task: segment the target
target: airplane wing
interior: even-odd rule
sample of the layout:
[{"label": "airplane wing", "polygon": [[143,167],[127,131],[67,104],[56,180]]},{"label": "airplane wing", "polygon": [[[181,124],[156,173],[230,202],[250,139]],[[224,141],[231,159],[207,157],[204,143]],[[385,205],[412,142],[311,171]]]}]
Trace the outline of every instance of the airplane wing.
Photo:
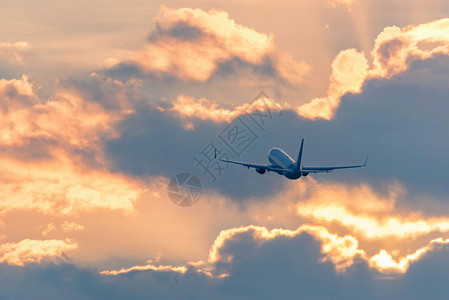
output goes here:
[{"label": "airplane wing", "polygon": [[292,171],[288,169],[279,168],[275,166],[271,165],[261,164],[254,164],[242,162],[235,161],[222,159],[216,158],[216,152],[215,154],[215,159],[219,161],[235,164],[242,165],[248,168],[263,169],[263,170],[272,171],[279,173],[279,172]]},{"label": "airplane wing", "polygon": [[301,172],[314,173],[324,172],[328,172],[333,170],[342,169],[356,168],[365,167],[367,163],[368,159],[368,157],[366,157],[365,161],[363,164],[357,165],[343,166],[323,167],[301,167]]},{"label": "airplane wing", "polygon": [[248,168],[264,169],[270,171],[279,172],[288,171],[292,171],[288,169],[277,168],[277,167],[272,165],[258,164],[254,164],[242,162],[228,160],[220,159],[216,159],[219,161],[241,165],[245,166]]}]

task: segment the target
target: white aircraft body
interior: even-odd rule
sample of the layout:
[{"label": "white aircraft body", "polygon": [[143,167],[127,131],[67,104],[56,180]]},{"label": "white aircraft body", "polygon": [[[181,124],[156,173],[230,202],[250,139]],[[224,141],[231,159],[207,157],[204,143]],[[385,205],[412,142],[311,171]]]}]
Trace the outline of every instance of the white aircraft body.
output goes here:
[{"label": "white aircraft body", "polygon": [[275,172],[288,178],[294,180],[298,179],[302,176],[306,176],[310,173],[318,173],[325,172],[327,173],[333,170],[365,167],[367,163],[368,157],[366,159],[364,163],[359,165],[340,166],[324,167],[311,167],[301,166],[301,161],[303,150],[304,138],[302,140],[298,156],[296,161],[292,159],[289,155],[279,148],[271,148],[268,153],[268,159],[271,164],[255,164],[221,159],[217,159],[215,150],[215,158],[219,161],[235,164],[246,166],[248,168],[254,168],[259,174],[263,174],[267,171]]}]

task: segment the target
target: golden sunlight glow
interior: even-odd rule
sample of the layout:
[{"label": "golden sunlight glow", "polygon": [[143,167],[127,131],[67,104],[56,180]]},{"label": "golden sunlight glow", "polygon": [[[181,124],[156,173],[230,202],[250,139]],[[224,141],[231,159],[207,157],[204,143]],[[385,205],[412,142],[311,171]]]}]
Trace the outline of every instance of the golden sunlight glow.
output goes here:
[{"label": "golden sunlight glow", "polygon": [[[433,249],[435,245],[442,244],[448,244],[449,240],[437,239],[433,240],[426,246],[415,251],[414,253],[406,255],[395,260],[390,253],[383,249],[377,254],[369,258],[365,251],[359,248],[357,239],[349,235],[341,236],[331,233],[325,227],[312,225],[302,225],[295,230],[281,229],[274,229],[270,230],[262,226],[249,225],[235,228],[228,229],[221,231],[210,248],[209,255],[207,262],[202,261],[188,263],[189,267],[195,269],[199,272],[213,278],[221,278],[229,276],[229,273],[217,273],[214,266],[219,262],[231,262],[234,256],[221,252],[226,243],[240,234],[251,232],[254,240],[263,242],[275,239],[280,236],[294,238],[304,233],[308,233],[318,240],[321,244],[321,250],[324,255],[323,261],[327,260],[332,262],[338,272],[343,272],[354,263],[354,258],[360,258],[366,260],[369,266],[381,272],[392,273],[405,273],[411,262],[417,260],[429,251]],[[134,271],[152,270],[155,271],[169,271],[183,273],[187,272],[187,266],[177,267],[162,265],[155,265],[150,262],[147,266],[136,266],[129,268],[118,270],[101,271],[100,274],[107,275],[117,275]]]},{"label": "golden sunlight glow", "polygon": [[[343,49],[335,56],[335,47],[322,50],[314,44],[304,48],[288,43],[292,37],[298,37],[298,43],[320,38],[315,32],[323,32],[323,40],[331,34],[342,32],[338,22],[322,22],[307,35],[300,35],[305,23],[297,23],[298,30],[285,32],[280,39],[294,53],[317,51],[308,57],[321,57],[321,53],[329,51],[332,62],[328,85],[323,88],[318,82],[322,72],[328,72],[329,62],[317,66],[307,84],[300,85],[311,69],[308,64],[276,46],[273,36],[239,24],[225,11],[186,8],[172,9],[162,6],[155,19],[155,28],[140,50],[120,50],[121,57],[102,59],[108,67],[130,63],[137,71],[134,78],[123,82],[108,76],[123,78],[120,69],[88,71],[91,77],[70,89],[71,83],[55,84],[56,91],[47,99],[40,99],[38,95],[50,93],[24,75],[15,79],[0,79],[0,228],[8,232],[0,236],[0,263],[18,266],[66,258],[66,252],[75,253],[72,260],[96,264],[117,263],[117,258],[132,261],[141,260],[140,265],[99,272],[108,277],[136,271],[171,272],[221,278],[232,276],[234,269],[225,267],[237,261],[238,251],[228,245],[246,238],[256,249],[278,239],[298,239],[301,235],[311,236],[319,247],[319,262],[334,266],[336,272],[344,272],[359,261],[382,274],[403,274],[417,261],[449,242],[449,217],[435,217],[428,212],[408,208],[406,189],[399,183],[391,181],[385,191],[366,184],[320,183],[309,176],[299,182],[288,182],[273,195],[240,201],[218,192],[216,188],[204,188],[202,200],[193,208],[182,209],[170,203],[167,193],[168,177],[146,177],[140,173],[126,173],[120,168],[127,160],[113,161],[117,154],[108,143],[125,131],[118,150],[136,145],[146,147],[145,142],[158,144],[161,135],[146,131],[144,119],[159,113],[165,122],[181,121],[186,130],[194,130],[197,120],[219,123],[230,122],[240,116],[257,112],[279,111],[288,107],[265,97],[233,107],[204,98],[194,98],[183,93],[209,94],[222,91],[237,81],[246,90],[267,86],[283,98],[290,91],[312,100],[294,109],[298,116],[309,119],[332,120],[344,94],[361,93],[367,80],[378,78],[386,80],[409,69],[411,62],[449,54],[449,18],[414,26],[383,28],[374,41],[361,41],[363,49]],[[0,56],[14,66],[27,62],[27,52],[34,49],[26,42],[0,43]],[[360,0],[327,0],[321,4],[327,11],[317,10],[323,18],[338,11],[335,18],[354,14]],[[221,66],[245,66],[223,80]],[[368,39],[368,25],[350,32]],[[170,108],[155,107],[167,98],[173,100]],[[320,98],[308,96],[317,89],[323,92]],[[311,13],[309,28],[319,18]],[[158,157],[148,149],[153,159],[165,160],[167,155]],[[144,113],[128,120],[135,109]],[[162,255],[170,264],[159,263]],[[365,18],[363,13],[348,18]],[[158,259],[145,261],[151,254]],[[126,159],[134,159],[130,150]],[[168,92],[162,89],[176,87]],[[280,255],[274,251],[269,255]]]},{"label": "golden sunlight glow", "polygon": [[449,55],[449,19],[443,19],[415,26],[409,26],[402,28],[394,26],[385,28],[376,38],[374,49],[370,52],[373,59],[373,68],[369,69],[367,60],[364,53],[360,53],[353,49],[342,50],[334,59],[327,96],[316,98],[298,108],[297,113],[306,118],[313,119],[320,118],[328,120],[332,118],[342,96],[347,93],[360,93],[364,82],[372,78],[390,78],[395,75],[408,69],[410,63],[410,59],[426,59],[438,54]]},{"label": "golden sunlight glow", "polygon": [[115,175],[105,171],[83,170],[67,160],[65,156],[58,160],[36,163],[19,161],[5,158],[0,160],[0,191],[2,198],[0,205],[0,213],[5,213],[17,209],[34,209],[49,214],[68,214],[83,210],[90,210],[96,208],[104,208],[129,212],[133,210],[134,204],[143,188],[138,182],[121,175]]},{"label": "golden sunlight glow", "polygon": [[[97,103],[86,101],[74,91],[61,90],[54,99],[43,103],[37,98],[27,77],[23,75],[22,79],[0,80],[0,95],[4,101],[0,108],[0,144],[7,146],[22,146],[22,152],[33,157],[35,150],[29,140],[42,139],[43,158],[25,160],[4,154],[0,159],[0,191],[2,198],[0,205],[0,214],[20,208],[32,209],[51,214],[67,214],[75,211],[96,208],[121,209],[128,212],[132,211],[133,205],[143,187],[139,182],[122,175],[110,173],[105,167],[106,163],[103,157],[103,151],[100,146],[102,140],[117,137],[114,126],[117,121],[121,120],[131,112],[127,110],[107,111]],[[89,149],[98,165],[93,170],[83,161],[83,157],[74,154],[72,149],[84,149]]]},{"label": "golden sunlight glow", "polygon": [[374,67],[370,74],[373,77],[378,77],[389,78],[398,73],[404,71],[408,68],[407,60],[412,57],[423,59],[429,58],[436,54],[449,54],[449,19],[447,18],[415,26],[410,26],[403,28],[399,28],[395,26],[385,28],[384,31],[377,36],[372,54],[374,59],[373,63]]},{"label": "golden sunlight glow", "polygon": [[381,199],[367,186],[348,188],[336,185],[326,185],[316,183],[301,187],[308,190],[312,196],[305,201],[299,202],[297,208],[298,215],[322,224],[326,224],[337,223],[357,234],[361,234],[364,238],[371,239],[398,238],[415,238],[433,232],[449,232],[449,218],[434,218],[424,217],[416,212],[408,212],[404,215],[395,212],[395,205],[396,199],[404,193],[403,188],[396,185],[391,186],[390,193],[387,199]]},{"label": "golden sunlight glow", "polygon": [[355,49],[348,49],[342,51],[337,55],[332,64],[332,71],[329,88],[327,93],[327,97],[314,99],[310,102],[301,106],[297,110],[298,114],[304,117],[311,119],[319,118],[328,119],[332,116],[335,109],[339,104],[340,97],[348,92],[359,93],[368,73],[368,62],[364,54],[359,52]]},{"label": "golden sunlight glow", "polygon": [[432,240],[429,245],[426,246],[417,250],[413,253],[401,258],[396,261],[392,258],[391,254],[384,250],[382,250],[376,255],[375,255],[369,259],[369,266],[375,268],[382,272],[394,272],[405,273],[407,270],[411,262],[417,261],[420,258],[426,253],[434,248],[438,244],[449,244],[449,239],[444,240],[441,238],[437,238],[439,239]]},{"label": "golden sunlight glow", "polygon": [[0,245],[0,263],[4,263],[21,266],[28,263],[37,263],[46,258],[50,258],[61,257],[64,252],[76,249],[78,247],[76,243],[69,239],[63,240],[37,240],[25,239],[17,243],[6,243]]},{"label": "golden sunlight glow", "polygon": [[[192,97],[184,95],[179,95],[173,103],[173,107],[170,110],[175,112],[182,117],[199,119],[202,120],[210,120],[216,122],[230,122],[237,117],[243,114],[249,114],[256,111],[264,112],[268,110],[273,111],[281,111],[282,109],[281,105],[268,98],[260,98],[250,103],[246,103],[236,107],[232,110],[221,108],[219,108],[216,102],[204,98],[197,100]],[[187,127],[188,129],[192,129],[191,127]]]},{"label": "golden sunlight glow", "polygon": [[[250,225],[236,228],[227,229],[220,232],[210,249],[207,262],[189,262],[190,267],[197,268],[197,271],[213,278],[222,278],[230,275],[226,273],[214,275],[214,264],[220,261],[228,262],[232,261],[232,256],[226,254],[221,251],[225,244],[240,234],[251,232],[255,241],[269,241],[281,236],[293,238],[305,232],[317,238],[322,244],[322,251],[325,256],[322,260],[329,260],[334,263],[338,271],[343,271],[348,267],[353,264],[353,259],[358,256],[365,257],[364,251],[358,249],[357,240],[350,236],[339,237],[338,235],[329,233],[325,227],[305,225],[301,226],[295,230],[281,229],[275,229],[269,230],[265,227],[261,226]],[[136,266],[129,268],[116,271],[102,271],[101,274],[106,275],[116,275],[136,270],[172,271],[185,273],[187,267],[176,267],[160,265],[159,267],[151,264],[145,266]]]},{"label": "golden sunlight glow", "polygon": [[125,268],[118,270],[109,270],[101,271],[100,274],[109,276],[112,275],[117,275],[127,273],[134,271],[145,271],[147,270],[167,272],[169,271],[171,272],[175,272],[183,274],[187,272],[187,267],[183,266],[159,265],[157,266],[153,264],[149,260],[149,264],[141,266],[134,266],[129,268]]},{"label": "golden sunlight glow", "polygon": [[[155,20],[158,28],[152,34],[145,50],[131,53],[132,61],[142,66],[148,72],[153,72],[163,75],[167,74],[184,80],[207,81],[216,70],[219,64],[237,58],[250,64],[257,65],[262,64],[265,58],[270,58],[281,77],[291,83],[299,83],[310,68],[305,62],[296,61],[289,53],[277,51],[274,45],[272,36],[258,32],[254,30],[238,24],[224,11],[212,9],[206,12],[200,9],[182,8],[174,10],[162,6]],[[179,37],[182,32],[183,38]]]},{"label": "golden sunlight glow", "polygon": [[[417,213],[406,211],[397,212],[396,203],[397,199],[406,195],[404,188],[397,183],[391,185],[386,196],[377,195],[368,185],[361,185],[352,187],[338,184],[321,184],[310,178],[298,184],[292,185],[280,195],[274,197],[296,201],[297,214],[305,219],[308,223],[301,225],[294,230],[281,228],[269,229],[265,226],[251,225],[237,227],[221,230],[210,247],[207,259],[203,261],[189,262],[187,267],[213,278],[230,275],[216,269],[217,263],[231,263],[236,254],[227,252],[226,244],[243,234],[249,233],[251,238],[260,246],[266,242],[281,237],[295,238],[304,233],[311,235],[321,244],[322,261],[331,261],[337,272],[343,272],[354,264],[355,259],[361,259],[366,261],[370,267],[382,273],[405,273],[412,262],[417,261],[437,245],[448,244],[449,240],[441,238],[430,240],[427,245],[421,246],[427,235],[438,232],[443,233],[449,232],[449,219],[427,217]],[[399,241],[383,249],[379,241],[392,239]],[[282,215],[282,212],[271,211],[278,206],[267,205],[265,209],[270,209],[270,213]],[[334,232],[333,224],[339,224],[345,233]],[[131,268],[123,270],[137,270],[143,266],[136,266],[136,269]],[[110,274],[119,274],[118,271],[106,271]],[[148,269],[159,271],[155,265]],[[260,209],[254,213],[262,214]],[[168,270],[162,266],[161,271]],[[376,243],[365,243],[372,240]],[[418,236],[423,238],[417,242]],[[411,254],[409,249],[415,249]]]},{"label": "golden sunlight glow", "polygon": [[3,101],[0,107],[0,144],[9,145],[26,143],[30,138],[40,138],[56,140],[60,143],[67,143],[73,146],[85,148],[95,146],[101,136],[112,138],[117,136],[114,130],[113,125],[131,113],[131,111],[107,111],[98,104],[86,101],[74,92],[61,90],[56,96],[56,100],[51,100],[44,103],[38,99],[34,93],[33,88],[27,77],[23,75],[22,79],[0,80],[0,95]]}]

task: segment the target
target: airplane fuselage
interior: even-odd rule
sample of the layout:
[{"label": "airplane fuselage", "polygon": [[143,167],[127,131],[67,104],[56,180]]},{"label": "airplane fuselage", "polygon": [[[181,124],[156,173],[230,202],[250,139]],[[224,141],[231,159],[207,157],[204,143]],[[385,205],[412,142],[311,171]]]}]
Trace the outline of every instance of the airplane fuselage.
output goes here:
[{"label": "airplane fuselage", "polygon": [[270,163],[277,167],[281,169],[287,169],[290,171],[282,171],[283,175],[289,179],[298,179],[301,177],[301,173],[298,169],[295,164],[295,161],[285,152],[282,149],[278,148],[271,148],[268,153],[268,159]]}]

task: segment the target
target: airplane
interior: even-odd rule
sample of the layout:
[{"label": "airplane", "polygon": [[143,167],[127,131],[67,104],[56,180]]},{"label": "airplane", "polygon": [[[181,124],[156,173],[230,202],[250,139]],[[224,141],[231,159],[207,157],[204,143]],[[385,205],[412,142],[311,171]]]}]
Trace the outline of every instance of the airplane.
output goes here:
[{"label": "airplane", "polygon": [[215,148],[215,160],[235,164],[246,166],[248,168],[254,168],[259,174],[263,174],[267,171],[272,171],[284,176],[289,179],[294,180],[299,179],[300,177],[309,175],[309,173],[319,173],[324,172],[328,173],[333,170],[365,167],[367,163],[368,155],[363,164],[357,165],[327,167],[309,167],[301,166],[301,162],[303,150],[304,139],[302,139],[300,148],[297,160],[295,161],[285,152],[279,148],[271,148],[268,153],[268,159],[271,164],[270,165],[264,164],[254,164],[222,159],[217,159]]}]

